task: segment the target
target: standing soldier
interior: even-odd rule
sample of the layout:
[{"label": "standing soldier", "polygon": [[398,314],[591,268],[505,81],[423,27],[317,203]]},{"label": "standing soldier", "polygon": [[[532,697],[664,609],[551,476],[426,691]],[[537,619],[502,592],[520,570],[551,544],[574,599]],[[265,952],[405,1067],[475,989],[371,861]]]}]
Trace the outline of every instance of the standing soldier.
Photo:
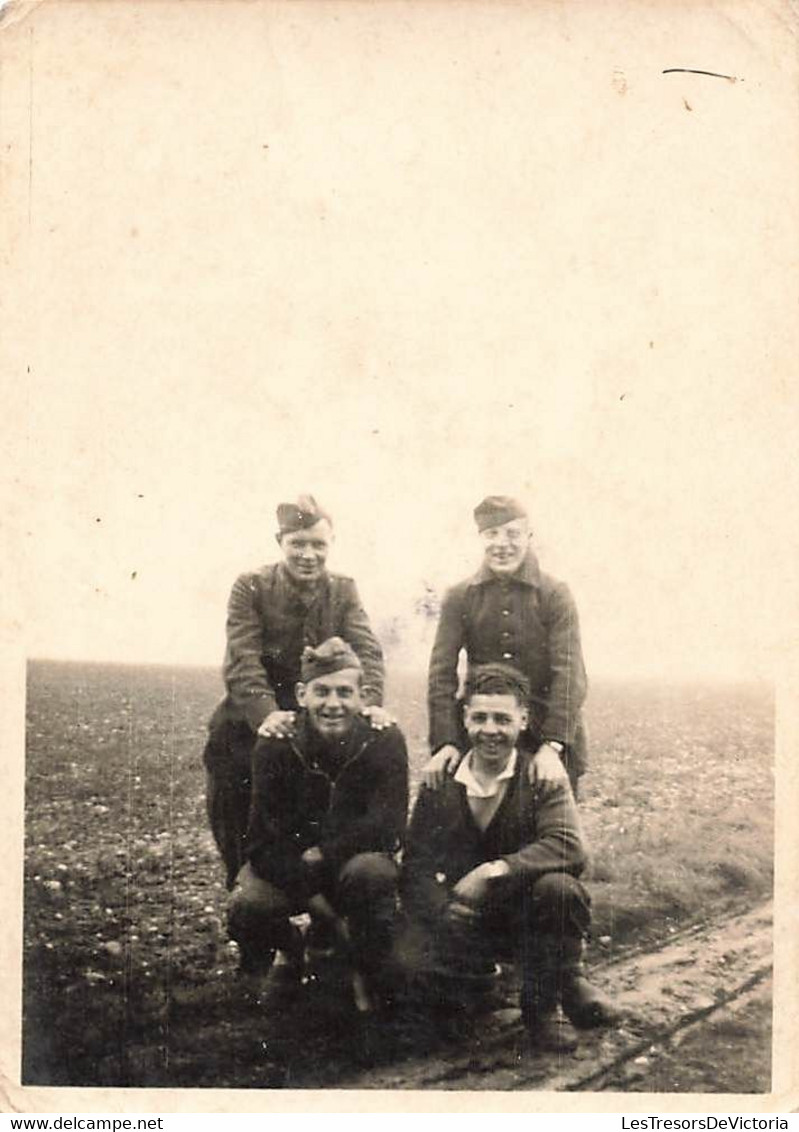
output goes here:
[{"label": "standing soldier", "polygon": [[281,503],[277,509],[278,530],[276,538],[282,552],[282,561],[239,576],[233,586],[228,605],[224,676],[227,693],[211,718],[204,758],[207,774],[207,800],[210,825],[227,871],[227,885],[231,889],[243,862],[251,789],[251,757],[257,736],[286,737],[292,735],[297,708],[296,685],[300,678],[300,658],[303,651],[337,635],[351,646],[363,667],[363,712],[375,729],[382,729],[392,721],[381,707],[384,675],[382,650],[370,626],[353,579],[327,572],[326,561],[334,538],[331,518],[310,495],[301,495],[295,503]]},{"label": "standing soldier", "polygon": [[568,777],[576,797],[578,779],[586,767],[586,741],[581,712],[587,689],[576,607],[567,585],[542,572],[530,545],[532,533],[524,506],[508,496],[489,496],[475,508],[474,515],[483,548],[483,562],[477,573],[446,592],[430,663],[428,688],[431,759],[425,769],[425,782],[431,786],[442,784],[444,770],[454,771],[466,749],[461,706],[458,700],[458,661],[461,650],[465,650],[469,671],[488,662],[515,666],[529,681],[528,723],[520,741],[533,755],[529,772],[542,783],[554,784]]}]

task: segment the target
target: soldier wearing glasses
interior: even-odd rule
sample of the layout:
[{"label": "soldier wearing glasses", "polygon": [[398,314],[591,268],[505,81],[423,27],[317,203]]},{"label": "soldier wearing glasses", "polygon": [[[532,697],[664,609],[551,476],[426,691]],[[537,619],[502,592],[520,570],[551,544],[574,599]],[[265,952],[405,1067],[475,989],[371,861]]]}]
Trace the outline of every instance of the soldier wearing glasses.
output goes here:
[{"label": "soldier wearing glasses", "polygon": [[488,663],[502,663],[516,667],[529,681],[528,722],[519,742],[533,755],[529,771],[542,783],[554,784],[567,778],[576,797],[578,780],[586,766],[586,739],[581,712],[587,689],[577,611],[568,586],[542,571],[530,544],[532,534],[526,510],[518,501],[507,496],[488,496],[474,510],[484,559],[477,573],[446,592],[430,662],[428,688],[431,761],[426,765],[425,783],[440,786],[445,772],[455,770],[465,749],[466,739],[458,693],[458,658],[465,649],[469,670]]}]

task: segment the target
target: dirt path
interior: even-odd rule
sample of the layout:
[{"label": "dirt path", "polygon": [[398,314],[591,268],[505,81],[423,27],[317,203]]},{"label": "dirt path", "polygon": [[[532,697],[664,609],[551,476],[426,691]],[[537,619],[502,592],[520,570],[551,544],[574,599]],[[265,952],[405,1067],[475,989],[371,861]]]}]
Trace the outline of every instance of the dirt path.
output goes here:
[{"label": "dirt path", "polygon": [[646,1053],[625,1062],[604,1077],[600,1088],[613,1091],[654,1093],[679,1092],[747,1094],[769,1092],[771,1073],[772,979],[764,978],[749,990],[707,1016],[658,1042]]},{"label": "dirt path", "polygon": [[[155,987],[161,1011],[158,1031],[140,1021],[153,1018],[155,1000],[132,1001],[123,1043],[105,1042],[91,1066],[87,1081],[152,1087],[307,1088],[695,1092],[768,1092],[770,1085],[771,905],[740,910],[673,932],[666,941],[653,947],[650,943],[590,966],[591,976],[626,1013],[621,1025],[611,1031],[583,1033],[578,1050],[560,1058],[527,1049],[517,1007],[518,989],[513,970],[503,972],[488,1012],[444,1016],[430,1004],[401,1003],[383,1022],[364,1027],[342,997],[342,976],[321,977],[284,1005],[278,1005],[279,979],[256,991],[238,975],[236,959],[225,945],[226,963],[210,982],[201,971],[193,982],[175,983],[166,997]],[[56,1046],[39,1051],[48,1066],[60,1051]]]},{"label": "dirt path", "polygon": [[476,1033],[462,1038],[462,1053],[448,1050],[385,1067],[366,1069],[338,1082],[342,1087],[394,1089],[531,1089],[557,1091],[769,1091],[770,999],[772,953],[772,908],[770,904],[684,931],[658,950],[628,956],[593,968],[593,976],[625,1012],[623,1023],[612,1031],[583,1034],[577,1052],[560,1056],[527,1052],[517,1010],[507,1006],[478,1020]]}]

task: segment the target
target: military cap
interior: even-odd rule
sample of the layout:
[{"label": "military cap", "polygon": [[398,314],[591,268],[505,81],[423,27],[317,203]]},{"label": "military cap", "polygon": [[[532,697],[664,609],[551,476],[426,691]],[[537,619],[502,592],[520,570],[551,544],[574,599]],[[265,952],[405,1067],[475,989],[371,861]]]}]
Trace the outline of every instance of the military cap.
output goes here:
[{"label": "military cap", "polygon": [[502,495],[489,495],[474,510],[474,516],[479,532],[499,526],[517,518],[527,518],[527,512],[523,505],[511,497]]},{"label": "military cap", "polygon": [[294,502],[279,504],[277,508],[277,520],[281,534],[306,529],[323,519],[331,522],[330,515],[322,508],[318,504],[311,494],[303,494]]},{"label": "military cap", "polygon": [[345,669],[362,669],[361,661],[348,643],[338,637],[331,637],[317,647],[306,646],[301,657],[301,678],[303,683],[307,683],[317,678]]}]

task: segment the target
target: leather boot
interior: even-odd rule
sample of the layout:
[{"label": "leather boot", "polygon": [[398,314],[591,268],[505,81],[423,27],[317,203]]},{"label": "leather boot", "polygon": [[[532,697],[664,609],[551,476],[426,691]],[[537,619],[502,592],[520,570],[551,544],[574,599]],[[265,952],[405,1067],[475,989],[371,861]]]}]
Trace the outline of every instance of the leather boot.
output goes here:
[{"label": "leather boot", "polygon": [[532,1045],[539,1049],[551,1052],[571,1052],[577,1048],[578,1040],[576,1032],[559,1010],[555,996],[547,992],[541,993],[541,984],[534,988],[525,988],[522,993],[521,1005],[522,1019]]},{"label": "leather boot", "polygon": [[532,954],[528,955],[524,967],[521,1003],[522,1020],[529,1035],[531,1044],[540,1049],[555,1052],[572,1052],[578,1045],[577,1035],[559,1009],[559,1003],[564,975],[574,958],[569,947],[572,941],[554,936],[541,936],[537,940]]},{"label": "leather boot", "polygon": [[574,1025],[580,1028],[587,1029],[613,1025],[620,1019],[621,1013],[601,991],[590,983],[585,974],[582,961],[582,953],[583,947],[581,942],[580,949],[580,956],[576,964],[568,966],[563,975],[561,998],[563,1010]]}]

